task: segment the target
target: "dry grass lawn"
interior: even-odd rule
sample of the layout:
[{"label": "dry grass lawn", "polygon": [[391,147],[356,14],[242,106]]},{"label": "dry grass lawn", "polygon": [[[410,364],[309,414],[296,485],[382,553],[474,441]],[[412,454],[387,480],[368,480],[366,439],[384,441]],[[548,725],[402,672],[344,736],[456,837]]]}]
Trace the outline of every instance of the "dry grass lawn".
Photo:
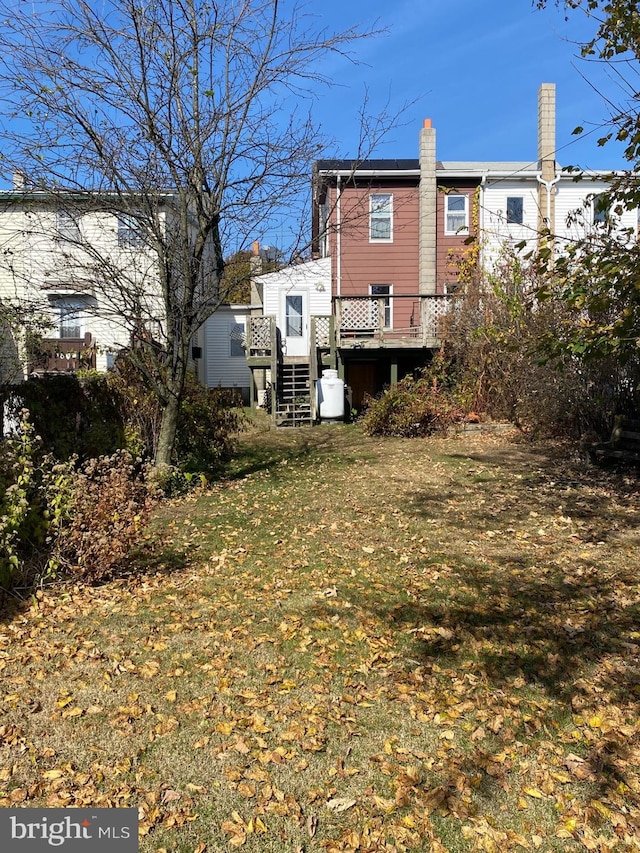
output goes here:
[{"label": "dry grass lawn", "polygon": [[209,853],[243,847],[246,851],[640,851],[640,510],[636,475],[598,471],[556,445],[531,445],[514,433],[468,434],[436,439],[371,439],[357,425],[276,431],[259,422],[242,439],[242,450],[223,484],[160,509],[127,574],[98,587],[69,586],[43,591],[33,601],[4,609],[0,626],[0,806],[139,806],[142,852]]}]

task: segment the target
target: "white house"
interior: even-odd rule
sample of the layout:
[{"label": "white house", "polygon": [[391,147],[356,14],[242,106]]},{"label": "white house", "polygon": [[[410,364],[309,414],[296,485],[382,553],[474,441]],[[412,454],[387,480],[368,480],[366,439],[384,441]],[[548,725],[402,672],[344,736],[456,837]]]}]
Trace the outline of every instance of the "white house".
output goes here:
[{"label": "white house", "polygon": [[[107,368],[119,350],[130,345],[135,334],[148,334],[161,338],[164,327],[163,311],[157,283],[157,262],[132,218],[109,211],[98,199],[86,194],[52,194],[24,189],[18,185],[11,191],[0,192],[0,300],[7,305],[15,305],[45,323],[43,339],[22,354],[13,381],[19,381],[32,372],[71,371],[81,367]],[[24,339],[16,345],[24,350]]]}]

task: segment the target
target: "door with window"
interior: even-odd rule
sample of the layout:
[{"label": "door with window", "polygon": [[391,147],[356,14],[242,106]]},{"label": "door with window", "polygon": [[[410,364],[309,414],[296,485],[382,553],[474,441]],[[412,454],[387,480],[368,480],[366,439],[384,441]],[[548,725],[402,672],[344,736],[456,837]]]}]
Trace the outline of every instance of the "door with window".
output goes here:
[{"label": "door with window", "polygon": [[278,323],[283,338],[284,354],[288,356],[307,356],[309,352],[309,327],[308,304],[308,292],[303,290],[283,290],[280,295],[280,315]]}]

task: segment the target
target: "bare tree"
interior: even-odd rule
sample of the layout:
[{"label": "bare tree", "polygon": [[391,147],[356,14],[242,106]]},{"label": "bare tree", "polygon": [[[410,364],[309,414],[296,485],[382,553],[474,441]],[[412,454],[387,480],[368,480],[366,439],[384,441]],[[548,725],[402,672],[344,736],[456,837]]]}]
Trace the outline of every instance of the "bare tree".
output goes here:
[{"label": "bare tree", "polygon": [[[78,210],[112,213],[129,224],[142,252],[103,252],[98,242],[78,238],[70,263],[108,297],[113,310],[137,337],[133,357],[163,405],[163,417],[155,458],[156,464],[170,463],[192,338],[225,296],[220,284],[225,256],[247,244],[273,216],[288,216],[309,182],[310,165],[325,146],[311,118],[311,101],[319,86],[332,83],[321,70],[329,55],[347,56],[358,39],[374,34],[353,29],[328,33],[295,5],[272,0],[108,0],[98,4],[85,0],[36,0],[26,6],[3,2],[0,32],[0,88],[2,153],[7,173],[20,169],[27,189],[58,197]],[[386,117],[369,136],[375,143]],[[147,298],[156,287],[159,299]]]}]

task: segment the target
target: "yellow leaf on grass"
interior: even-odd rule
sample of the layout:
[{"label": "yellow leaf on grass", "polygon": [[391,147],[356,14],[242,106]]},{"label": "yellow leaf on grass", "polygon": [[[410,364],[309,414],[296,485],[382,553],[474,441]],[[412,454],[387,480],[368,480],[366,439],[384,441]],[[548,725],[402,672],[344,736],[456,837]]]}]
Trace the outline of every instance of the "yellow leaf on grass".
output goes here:
[{"label": "yellow leaf on grass", "polygon": [[72,718],[81,716],[84,712],[82,708],[76,706],[72,708],[66,709],[62,712],[62,718]]},{"label": "yellow leaf on grass", "polygon": [[175,702],[177,698],[177,692],[174,690],[170,690],[165,693],[165,699],[170,702]]},{"label": "yellow leaf on grass", "polygon": [[53,780],[61,778],[64,774],[64,771],[57,769],[54,769],[43,772],[43,778],[47,780]]},{"label": "yellow leaf on grass", "polygon": [[524,793],[531,797],[538,799],[544,799],[545,795],[539,790],[535,788],[525,788]]},{"label": "yellow leaf on grass", "polygon": [[611,812],[602,802],[595,800],[591,800],[590,805],[603,817],[608,820],[611,818]]}]

